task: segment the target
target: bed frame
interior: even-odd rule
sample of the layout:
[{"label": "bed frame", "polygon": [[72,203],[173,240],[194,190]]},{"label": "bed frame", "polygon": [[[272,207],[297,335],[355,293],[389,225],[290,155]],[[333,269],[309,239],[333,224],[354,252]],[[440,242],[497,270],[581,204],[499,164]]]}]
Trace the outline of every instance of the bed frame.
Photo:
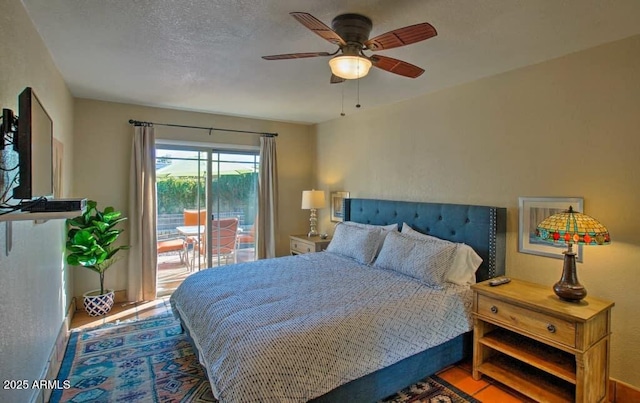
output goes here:
[{"label": "bed frame", "polygon": [[[495,207],[433,203],[364,199],[345,199],[344,204],[344,220],[379,225],[398,224],[400,229],[404,221],[417,231],[455,242],[465,243],[473,248],[484,260],[476,274],[477,282],[505,274],[506,214],[506,209]],[[454,339],[339,387],[311,401],[314,402],[373,402],[384,398],[471,355],[472,349],[472,331]]]}]

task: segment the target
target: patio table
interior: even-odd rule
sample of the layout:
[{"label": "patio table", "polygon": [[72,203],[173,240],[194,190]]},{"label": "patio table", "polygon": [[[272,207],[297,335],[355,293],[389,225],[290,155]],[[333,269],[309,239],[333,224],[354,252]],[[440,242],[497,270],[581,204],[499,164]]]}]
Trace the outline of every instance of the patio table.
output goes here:
[{"label": "patio table", "polygon": [[[195,243],[198,244],[200,241],[200,235],[205,232],[205,225],[193,225],[191,226],[180,226],[176,227],[177,232],[185,237],[185,258],[187,267],[191,270],[193,269],[193,265],[195,262],[195,258],[196,248],[193,242],[189,242],[190,239],[195,239]],[[191,259],[189,259],[189,249],[191,249],[193,255]],[[194,247],[189,248],[189,245],[191,245]]]}]

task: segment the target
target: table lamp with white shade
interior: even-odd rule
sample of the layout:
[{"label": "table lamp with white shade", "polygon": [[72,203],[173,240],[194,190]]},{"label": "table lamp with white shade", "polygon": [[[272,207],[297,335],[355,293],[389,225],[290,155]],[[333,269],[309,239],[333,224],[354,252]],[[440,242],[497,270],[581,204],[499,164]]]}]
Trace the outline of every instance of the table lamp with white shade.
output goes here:
[{"label": "table lamp with white shade", "polygon": [[307,237],[318,236],[319,234],[316,228],[317,222],[316,210],[325,207],[325,192],[320,190],[305,190],[302,194],[302,198],[301,209],[310,209],[310,230]]}]

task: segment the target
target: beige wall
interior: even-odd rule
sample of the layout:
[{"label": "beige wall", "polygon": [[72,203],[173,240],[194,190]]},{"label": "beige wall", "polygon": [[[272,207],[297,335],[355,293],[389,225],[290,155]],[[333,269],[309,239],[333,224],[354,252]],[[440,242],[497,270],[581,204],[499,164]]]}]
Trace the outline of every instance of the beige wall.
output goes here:
[{"label": "beige wall", "polygon": [[[64,220],[52,220],[42,224],[36,224],[32,221],[18,221],[13,223],[12,249],[7,257],[5,253],[6,238],[5,223],[0,223],[0,363],[1,379],[32,380],[42,379],[49,367],[48,360],[52,351],[72,294],[72,278],[63,263],[64,241]],[[54,137],[64,143],[63,181],[64,185],[63,195],[67,195],[72,179],[71,168],[73,121],[73,100],[41,39],[19,0],[3,1],[0,19],[0,107],[12,109],[18,115],[18,94],[27,86],[32,87],[53,120]],[[0,390],[0,401],[30,401],[39,390]]]},{"label": "beige wall", "polygon": [[[128,119],[165,123],[278,133],[277,142],[279,181],[279,222],[277,246],[277,255],[288,254],[288,234],[307,232],[308,213],[300,209],[301,192],[314,184],[315,135],[311,126],[227,116],[146,107],[81,99],[75,99],[75,153],[74,164],[75,174],[73,190],[74,196],[97,200],[102,207],[111,205],[128,215],[128,188],[133,126],[128,124]],[[230,144],[259,145],[258,135],[215,132],[210,137],[207,131],[157,126],[156,134],[158,139],[170,139],[203,144]],[[124,253],[122,258],[106,272],[106,287],[122,290],[127,289],[127,260]],[[97,275],[91,271],[75,268],[75,296],[99,285]],[[127,242],[127,231],[122,241]]]},{"label": "beige wall", "polygon": [[[628,39],[508,73],[459,86],[381,109],[367,111],[317,125],[319,187],[328,190],[348,190],[353,197],[363,197],[494,205],[508,207],[507,275],[551,286],[561,275],[562,261],[518,252],[518,196],[580,196],[584,198],[585,212],[601,220],[611,230],[612,246],[584,248],[584,264],[579,264],[579,278],[591,295],[615,301],[613,313],[612,376],[640,387],[640,316],[636,313],[640,302],[638,263],[640,259],[640,225],[634,214],[640,205],[639,173],[640,129],[640,35]],[[322,211],[321,225],[328,226],[328,211]],[[428,70],[422,80],[430,79]]]}]

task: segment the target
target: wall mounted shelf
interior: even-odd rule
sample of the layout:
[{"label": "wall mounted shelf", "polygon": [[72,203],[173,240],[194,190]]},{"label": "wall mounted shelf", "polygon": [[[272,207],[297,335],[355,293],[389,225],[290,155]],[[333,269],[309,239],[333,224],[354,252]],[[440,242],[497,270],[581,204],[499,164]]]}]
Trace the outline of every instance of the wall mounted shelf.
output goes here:
[{"label": "wall mounted shelf", "polygon": [[72,210],[74,211],[56,212],[23,212],[19,211],[6,214],[0,215],[0,222],[9,221],[23,221],[32,220],[37,221],[44,220],[42,221],[57,219],[65,219],[77,217],[83,213],[83,210]]},{"label": "wall mounted shelf", "polygon": [[59,212],[27,212],[17,211],[0,215],[0,222],[6,222],[5,228],[6,236],[5,255],[8,256],[12,248],[12,223],[15,221],[34,221],[35,224],[43,223],[49,220],[66,219],[73,218],[83,214],[85,210],[78,210]]}]

